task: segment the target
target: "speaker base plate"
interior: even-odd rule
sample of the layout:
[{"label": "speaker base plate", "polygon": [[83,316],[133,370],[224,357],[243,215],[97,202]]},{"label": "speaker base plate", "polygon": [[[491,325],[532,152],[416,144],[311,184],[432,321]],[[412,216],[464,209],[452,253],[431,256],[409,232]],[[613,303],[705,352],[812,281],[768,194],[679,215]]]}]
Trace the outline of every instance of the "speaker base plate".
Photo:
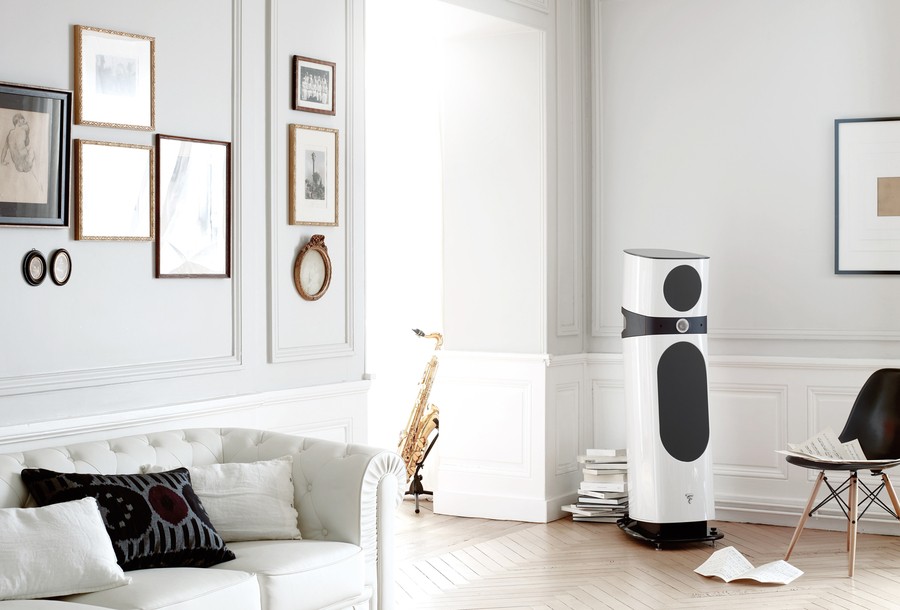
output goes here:
[{"label": "speaker base plate", "polygon": [[617,526],[630,536],[653,545],[659,550],[665,545],[683,544],[697,542],[714,542],[724,537],[724,534],[715,527],[708,527],[707,521],[671,523],[662,524],[636,521],[626,516],[617,521]]}]

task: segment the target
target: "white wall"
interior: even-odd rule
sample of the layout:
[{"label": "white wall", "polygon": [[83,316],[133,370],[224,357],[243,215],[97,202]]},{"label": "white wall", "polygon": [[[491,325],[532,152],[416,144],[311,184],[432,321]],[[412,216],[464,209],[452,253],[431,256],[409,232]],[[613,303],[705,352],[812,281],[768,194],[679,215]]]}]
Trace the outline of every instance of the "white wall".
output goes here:
[{"label": "white wall", "polygon": [[[807,471],[787,465],[775,450],[806,438],[829,425],[840,431],[856,393],[870,372],[882,366],[898,366],[899,326],[897,276],[833,275],[834,203],[833,121],[837,118],[896,116],[900,89],[900,44],[893,26],[900,21],[900,5],[889,0],[846,2],[838,0],[647,0],[598,3],[594,16],[594,172],[592,318],[588,374],[592,383],[594,440],[599,444],[620,444],[624,437],[621,374],[621,317],[622,249],[636,247],[661,247],[700,252],[710,256],[710,413],[718,517],[794,525],[812,487]],[[840,514],[828,513],[819,526],[842,527]],[[879,515],[863,527],[888,532]]]},{"label": "white wall", "polygon": [[895,357],[900,324],[895,276],[834,276],[833,122],[835,118],[896,116],[900,82],[896,76],[900,47],[893,25],[900,17],[900,5],[889,0],[858,2],[834,0],[651,0],[639,2],[601,2],[599,28],[601,92],[597,105],[600,115],[599,206],[596,210],[593,351],[619,351],[622,249],[632,247],[669,247],[710,255],[710,349],[713,354],[790,355],[824,357]]},{"label": "white wall", "polygon": [[[0,81],[73,89],[73,24],[79,24],[156,37],[156,130],[166,134],[233,142],[233,271],[231,279],[154,279],[152,242],[75,242],[73,229],[0,227],[2,339],[0,343],[0,422],[7,427],[109,414],[114,421],[145,420],[148,413],[173,410],[185,413],[238,402],[250,409],[276,395],[282,403],[295,396],[294,409],[280,409],[279,426],[294,428],[329,417],[350,418],[357,425],[343,428],[357,440],[365,440],[365,400],[342,401],[327,417],[321,411],[322,395],[304,389],[320,385],[337,397],[346,383],[358,389],[363,372],[362,233],[362,46],[362,1],[324,2],[310,0],[159,2],[88,0],[75,3],[57,0],[32,5],[0,0],[0,14],[16,16],[0,40]],[[340,129],[339,227],[289,227],[287,207],[287,125],[292,122]],[[291,111],[291,56],[297,54],[336,62],[336,116]],[[291,274],[294,255],[313,233],[324,233],[334,266],[330,291],[318,302],[304,302],[294,290]],[[32,247],[48,254],[60,247],[68,249],[74,262],[71,282],[60,288],[47,281],[34,289],[21,278],[21,260]],[[152,133],[74,125],[72,137],[151,145]]]}]

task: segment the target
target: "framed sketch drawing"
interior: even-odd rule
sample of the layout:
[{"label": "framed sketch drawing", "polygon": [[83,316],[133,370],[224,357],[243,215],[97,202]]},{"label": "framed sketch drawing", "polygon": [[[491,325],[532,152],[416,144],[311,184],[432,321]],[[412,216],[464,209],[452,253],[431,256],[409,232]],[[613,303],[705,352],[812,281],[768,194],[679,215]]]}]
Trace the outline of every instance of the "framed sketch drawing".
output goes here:
[{"label": "framed sketch drawing", "polygon": [[152,147],[85,140],[75,140],[76,176],[76,240],[127,240],[150,241],[154,235],[154,219],[153,184],[154,163]]},{"label": "framed sketch drawing", "polygon": [[293,109],[331,115],[335,115],[335,63],[294,55],[293,60]]},{"label": "framed sketch drawing", "polygon": [[75,49],[75,122],[79,124],[152,131],[155,127],[155,39],[151,37],[77,25],[74,27]]},{"label": "framed sketch drawing", "polygon": [[68,226],[68,195],[70,152],[71,92],[66,91],[0,83],[0,224],[15,225]]},{"label": "framed sketch drawing", "polygon": [[338,130],[294,124],[289,126],[290,131],[289,154],[289,197],[290,225],[323,225],[338,226],[338,143],[339,135]]},{"label": "framed sketch drawing", "polygon": [[230,277],[231,225],[230,203],[231,199],[230,143],[156,134],[156,191],[157,195],[156,216],[156,277],[216,277],[221,278]]},{"label": "framed sketch drawing", "polygon": [[900,274],[900,117],[883,118],[841,119],[835,120],[835,274]]}]

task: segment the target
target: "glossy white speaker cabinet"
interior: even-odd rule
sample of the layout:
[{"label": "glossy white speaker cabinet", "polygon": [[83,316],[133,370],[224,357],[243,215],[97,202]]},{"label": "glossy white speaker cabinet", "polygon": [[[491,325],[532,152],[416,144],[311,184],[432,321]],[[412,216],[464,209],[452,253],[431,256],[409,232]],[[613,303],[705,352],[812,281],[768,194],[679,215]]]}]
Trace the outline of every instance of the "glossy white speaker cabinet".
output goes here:
[{"label": "glossy white speaker cabinet", "polygon": [[723,534],[707,527],[707,521],[714,518],[714,504],[708,396],[707,349],[708,256],[671,250],[636,249],[625,251],[622,312],[624,316],[623,345],[628,462],[629,515],[618,524],[628,533],[659,547],[665,543],[719,539]]}]

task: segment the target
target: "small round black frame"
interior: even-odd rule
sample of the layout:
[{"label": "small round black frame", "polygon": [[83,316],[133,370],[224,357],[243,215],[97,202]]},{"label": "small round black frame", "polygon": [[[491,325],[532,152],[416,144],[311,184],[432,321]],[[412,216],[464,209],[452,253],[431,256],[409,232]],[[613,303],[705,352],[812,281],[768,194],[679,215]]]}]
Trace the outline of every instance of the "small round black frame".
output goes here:
[{"label": "small round black frame", "polygon": [[58,249],[53,254],[50,260],[49,269],[52,281],[57,285],[61,286],[67,283],[71,277],[72,265],[71,258],[67,250],[63,249]]},{"label": "small round black frame", "polygon": [[47,263],[42,253],[33,249],[26,254],[23,260],[22,269],[24,277],[27,283],[33,286],[41,284],[45,278],[47,273]]}]

